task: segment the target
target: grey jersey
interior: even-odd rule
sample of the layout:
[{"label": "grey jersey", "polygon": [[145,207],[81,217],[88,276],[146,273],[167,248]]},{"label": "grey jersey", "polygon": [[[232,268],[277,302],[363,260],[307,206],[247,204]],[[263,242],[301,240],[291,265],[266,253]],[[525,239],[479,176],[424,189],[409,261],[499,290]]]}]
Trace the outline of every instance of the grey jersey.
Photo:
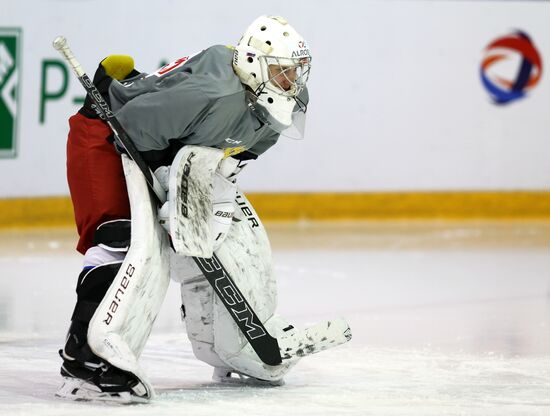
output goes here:
[{"label": "grey jersey", "polygon": [[279,134],[260,122],[247,105],[246,91],[232,68],[233,51],[226,46],[213,46],[190,58],[183,58],[162,68],[152,75],[143,75],[122,82],[112,81],[109,92],[112,107],[117,118],[128,133],[138,149],[150,163],[156,161],[165,163],[170,149],[189,144],[225,149],[227,156],[247,150],[257,156],[276,143]]}]

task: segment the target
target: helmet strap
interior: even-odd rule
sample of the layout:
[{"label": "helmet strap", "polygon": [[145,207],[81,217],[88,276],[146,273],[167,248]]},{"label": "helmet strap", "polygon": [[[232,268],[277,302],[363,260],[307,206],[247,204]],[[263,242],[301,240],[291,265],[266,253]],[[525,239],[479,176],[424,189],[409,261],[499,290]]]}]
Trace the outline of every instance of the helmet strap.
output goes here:
[{"label": "helmet strap", "polygon": [[262,52],[266,55],[270,55],[273,49],[272,46],[265,42],[255,37],[250,37],[248,44],[248,46],[250,46]]}]

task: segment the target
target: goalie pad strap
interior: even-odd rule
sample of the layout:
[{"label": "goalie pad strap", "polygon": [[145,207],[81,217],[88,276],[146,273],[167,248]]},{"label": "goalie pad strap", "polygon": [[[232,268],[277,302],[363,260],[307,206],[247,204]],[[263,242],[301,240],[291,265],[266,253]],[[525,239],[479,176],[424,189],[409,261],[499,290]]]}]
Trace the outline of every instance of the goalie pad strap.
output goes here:
[{"label": "goalie pad strap", "polygon": [[107,250],[124,252],[128,251],[130,243],[131,233],[131,221],[127,219],[120,219],[116,220],[108,221],[99,225],[95,231],[93,243]]}]

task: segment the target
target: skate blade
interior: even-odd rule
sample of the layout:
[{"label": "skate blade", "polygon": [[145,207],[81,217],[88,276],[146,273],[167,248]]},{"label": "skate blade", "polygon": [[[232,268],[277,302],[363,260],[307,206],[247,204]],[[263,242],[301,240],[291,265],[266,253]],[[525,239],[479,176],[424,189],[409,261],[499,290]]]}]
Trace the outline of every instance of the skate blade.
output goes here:
[{"label": "skate blade", "polygon": [[122,404],[130,404],[147,403],[149,402],[148,398],[137,396],[129,392],[103,392],[95,385],[83,380],[65,377],[63,377],[63,382],[59,389],[55,392],[55,397],[75,401],[92,401]]},{"label": "skate blade", "polygon": [[223,384],[232,385],[250,386],[263,387],[277,387],[282,386],[285,384],[283,379],[277,380],[263,380],[252,377],[239,373],[235,371],[228,371],[224,372],[219,370],[220,369],[215,369],[212,379],[215,382]]}]

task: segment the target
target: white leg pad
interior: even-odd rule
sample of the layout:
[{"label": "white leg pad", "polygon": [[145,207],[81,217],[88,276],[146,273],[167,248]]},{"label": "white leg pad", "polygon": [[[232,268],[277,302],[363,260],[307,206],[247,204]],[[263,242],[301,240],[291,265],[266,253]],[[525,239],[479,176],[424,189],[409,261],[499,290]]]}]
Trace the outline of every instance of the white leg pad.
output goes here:
[{"label": "white leg pad", "polygon": [[[229,314],[191,258],[180,257],[173,258],[172,265],[173,280],[181,281],[182,298],[186,311],[186,323],[187,333],[197,357],[215,367],[231,368],[250,376],[265,380],[280,380],[296,362],[296,360],[276,366],[269,366],[261,362]],[[271,250],[266,232],[255,211],[243,195],[239,194],[237,201],[239,214],[235,216],[241,221],[233,223],[226,239],[216,253],[218,257],[271,335],[277,337],[282,334],[282,329],[289,326],[281,317],[274,317],[277,301],[277,290],[275,277],[273,271]]]},{"label": "white leg pad", "polygon": [[138,360],[150,333],[154,321],[165,297],[169,282],[169,242],[165,230],[157,223],[156,208],[153,203],[144,176],[135,163],[123,154],[122,159],[127,185],[132,215],[132,231],[130,248],[122,264],[121,268],[96,311],[90,322],[88,333],[88,342],[93,352],[113,365],[123,370],[131,372],[141,380],[148,391],[146,397],[154,397],[154,391],[139,364]]}]

